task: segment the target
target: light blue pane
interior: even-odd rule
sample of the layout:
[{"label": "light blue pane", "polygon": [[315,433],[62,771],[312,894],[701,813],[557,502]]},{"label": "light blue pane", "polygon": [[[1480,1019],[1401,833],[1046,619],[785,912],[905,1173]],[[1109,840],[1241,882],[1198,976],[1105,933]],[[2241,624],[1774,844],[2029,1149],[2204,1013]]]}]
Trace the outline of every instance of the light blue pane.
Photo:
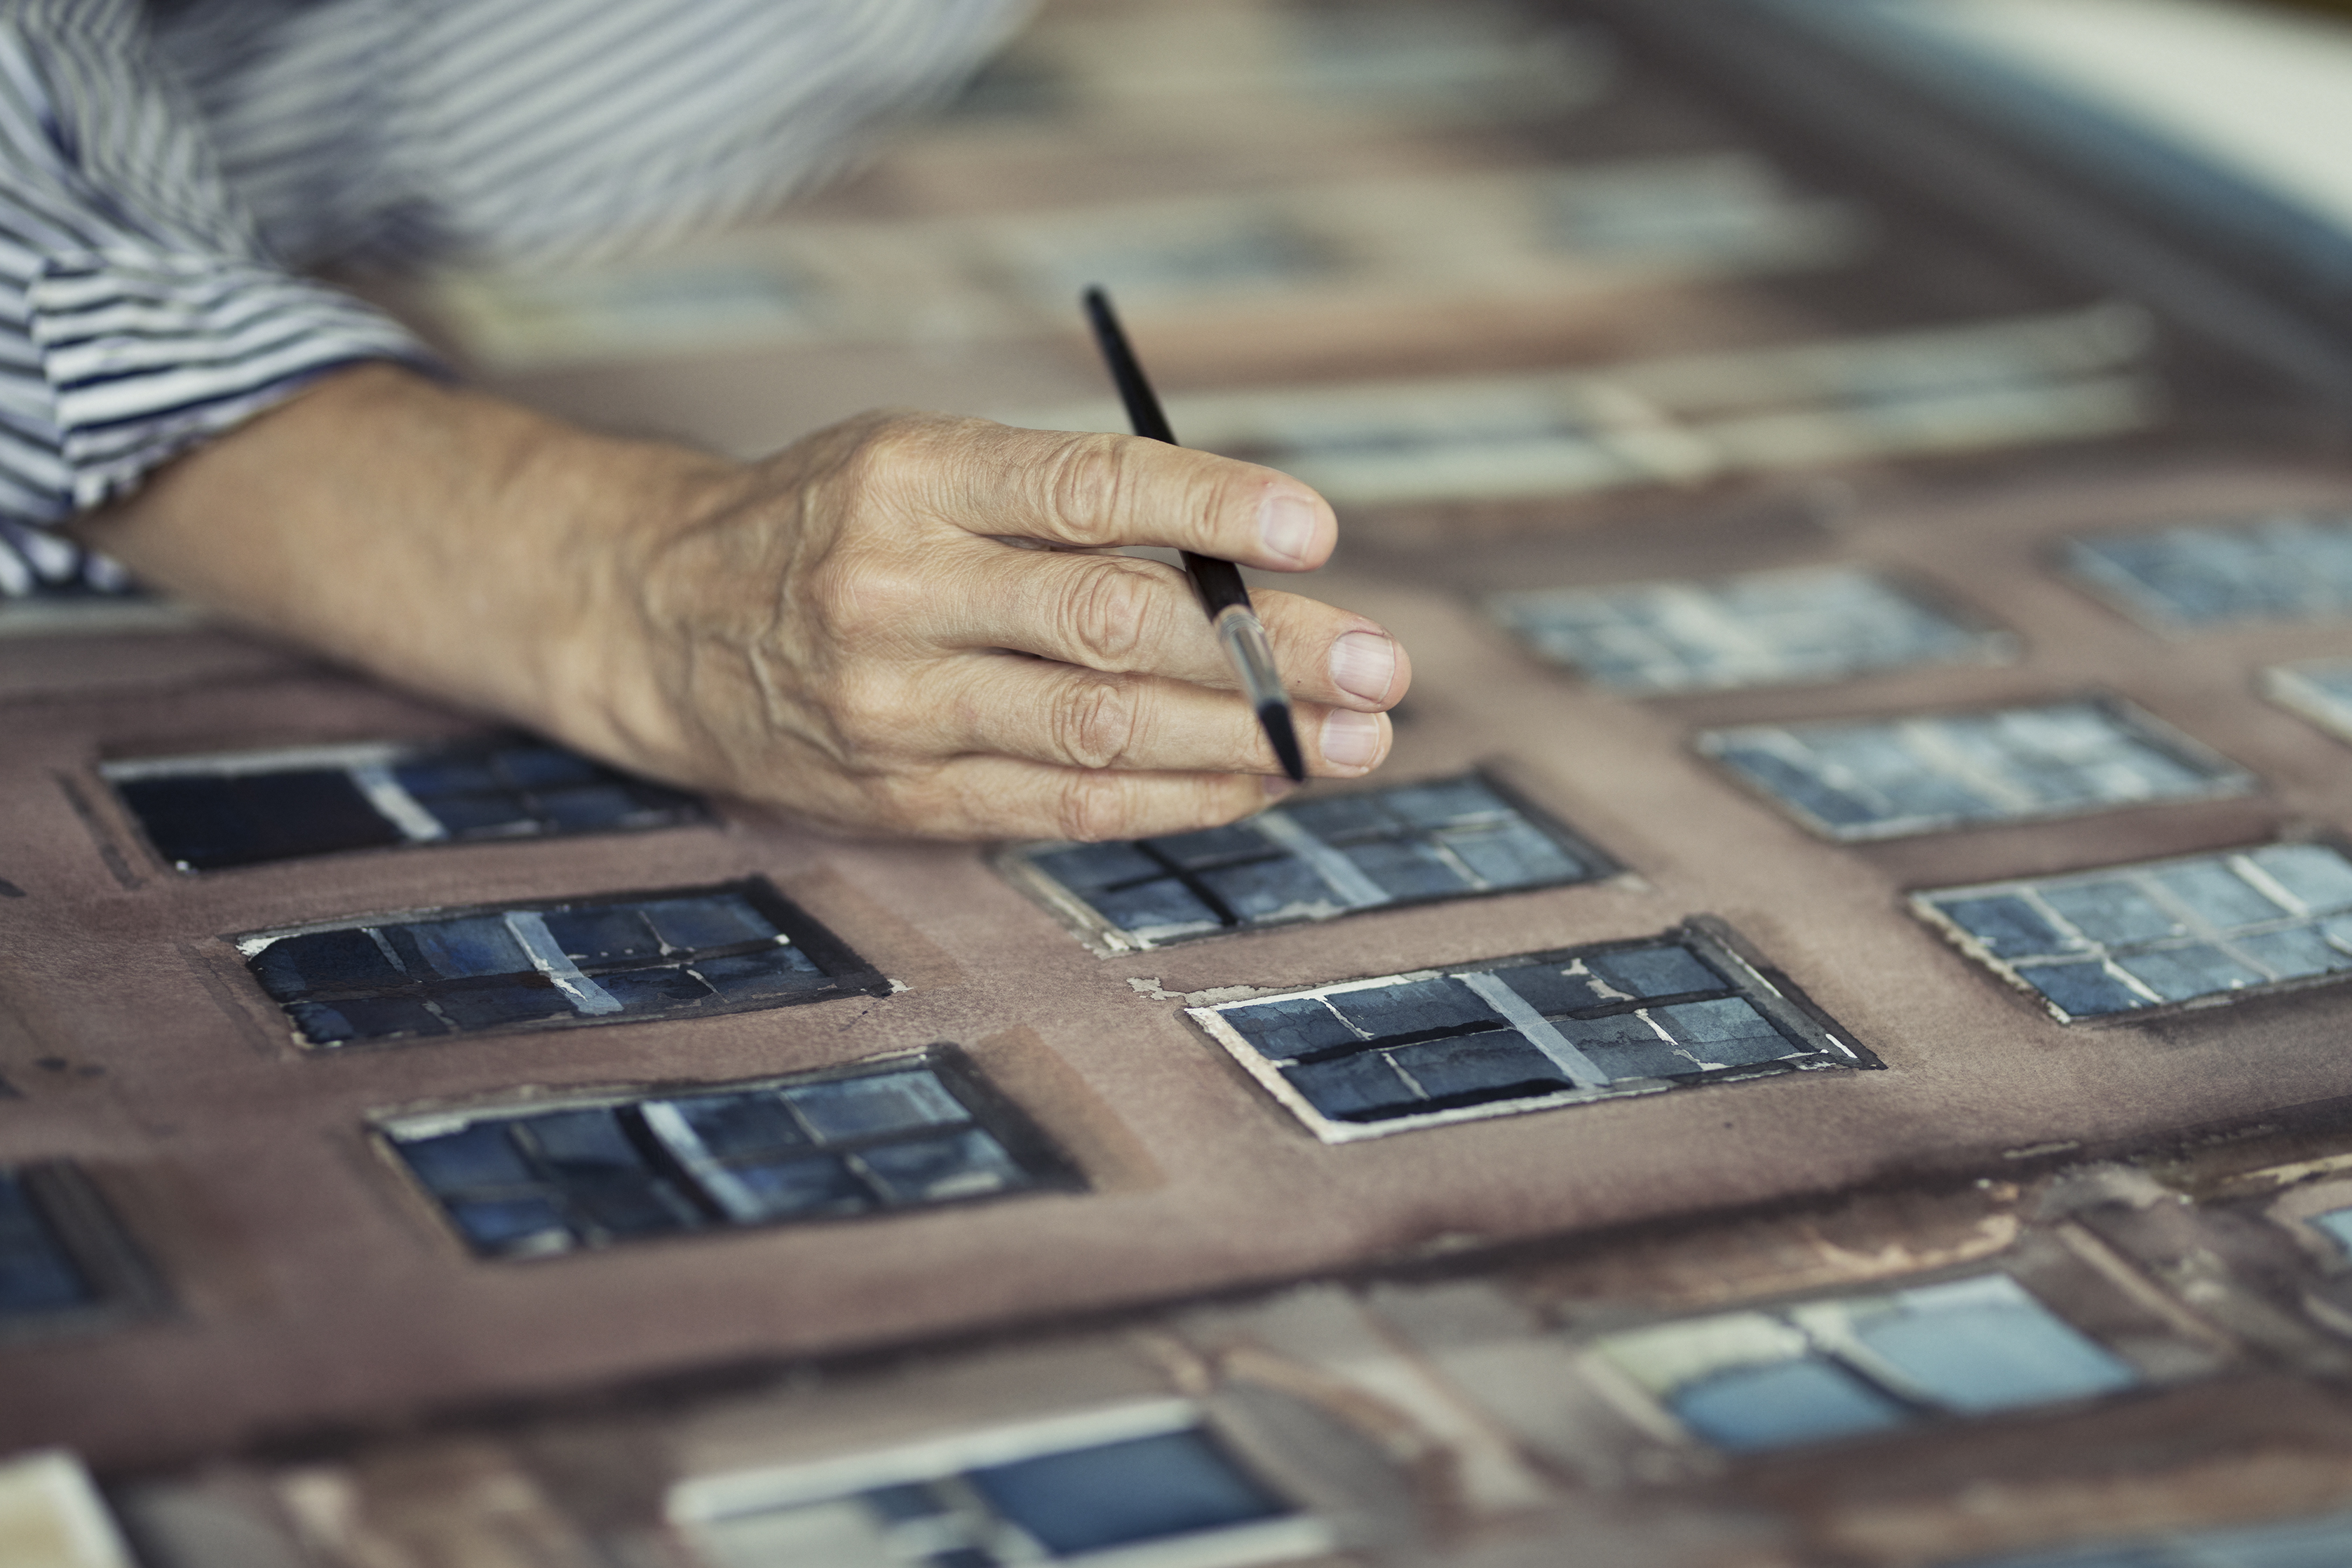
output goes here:
[{"label": "light blue pane", "polygon": [[1318,997],[1284,998],[1222,1011],[1218,1016],[1271,1060],[1284,1060],[1311,1053],[1360,1043],[1361,1037],[1338,1017]]},{"label": "light blue pane", "polygon": [[2316,927],[2298,927],[2262,935],[2236,938],[2236,945],[2253,960],[2266,967],[2282,979],[2304,978],[2352,968],[2352,956],[2328,943]]},{"label": "light blue pane", "polygon": [[2140,1379],[2130,1366],[2017,1290],[1996,1294],[1979,1279],[1903,1293],[1909,1310],[1886,1317],[1864,1318],[1854,1327],[1859,1339],[1942,1405],[1962,1414],[1981,1414],[2101,1395],[2136,1387]]},{"label": "light blue pane", "polygon": [[1440,898],[1471,891],[1471,884],[1432,847],[1417,840],[1408,839],[1350,846],[1343,852],[1381,890],[1397,899]]},{"label": "light blue pane", "polygon": [[1489,828],[1458,829],[1443,835],[1444,845],[1489,887],[1499,889],[1534,886],[1580,879],[1587,874],[1587,869],[1549,837],[1521,820]]},{"label": "light blue pane", "polygon": [[2031,904],[2012,894],[1986,897],[1932,899],[1933,905],[1999,958],[2053,954],[2072,943]]},{"label": "light blue pane", "polygon": [[1232,1462],[1202,1432],[1187,1431],[1126,1441],[972,1470],[967,1477],[998,1513],[1028,1532],[1058,1558],[1246,1524],[1290,1512],[1281,1501]]},{"label": "light blue pane", "polygon": [[887,1200],[898,1204],[938,1202],[1010,1190],[1028,1184],[1026,1177],[994,1137],[981,1130],[969,1129],[960,1132],[868,1147],[856,1156]]},{"label": "light blue pane", "polygon": [[1591,956],[1586,966],[1618,990],[1635,997],[1656,997],[1720,990],[1727,986],[1723,977],[1679,943],[1621,950]]},{"label": "light blue pane", "polygon": [[2352,910],[2352,866],[2339,851],[2321,844],[2275,845],[2252,851],[2247,858],[2315,914]]},{"label": "light blue pane", "polygon": [[2168,1001],[2182,1001],[2265,983],[2265,977],[2220,949],[2204,943],[2119,956],[2115,963]]},{"label": "light blue pane", "polygon": [[2183,927],[2171,915],[2129,884],[2120,879],[2045,886],[2040,889],[2043,901],[2093,941],[2111,946],[2155,941],[2182,933]]},{"label": "light blue pane", "polygon": [[1652,1018],[1702,1062],[1729,1066],[1755,1065],[1788,1057],[1799,1049],[1746,1001],[1737,997],[1667,1005],[1650,1010]]},{"label": "light blue pane", "polygon": [[488,1187],[530,1185],[537,1180],[508,1136],[508,1124],[503,1121],[482,1121],[449,1133],[395,1142],[402,1157],[427,1187],[443,1194]]},{"label": "light blue pane", "polygon": [[2224,928],[2272,921],[2289,913],[2231,870],[2224,860],[2212,859],[2169,866],[2152,872],[2153,878],[2210,923]]},{"label": "light blue pane", "polygon": [[1901,1405],[1834,1363],[1808,1359],[1724,1372],[1684,1386],[1667,1400],[1674,1414],[1694,1435],[1718,1447],[1736,1452],[1776,1448],[1901,1427],[1911,1418]]},{"label": "light blue pane", "polygon": [[482,916],[452,920],[417,922],[384,928],[385,935],[404,960],[412,949],[430,971],[445,979],[528,973],[534,969],[529,954],[499,916]]},{"label": "light blue pane", "polygon": [[2352,1208],[2342,1208],[2310,1216],[2307,1222],[2336,1242],[2348,1255],[2352,1255]]},{"label": "light blue pane", "polygon": [[2074,963],[2018,966],[2017,973],[2071,1017],[2083,1017],[2121,1013],[2154,1005],[2107,972],[2102,963],[2095,961]]},{"label": "light blue pane", "polygon": [[752,1161],[730,1167],[732,1178],[757,1204],[756,1217],[777,1220],[862,1211],[874,1205],[869,1190],[847,1168],[839,1155],[815,1155]]},{"label": "light blue pane", "polygon": [[831,1141],[966,1121],[970,1115],[928,1068],[913,1068],[788,1087],[780,1090],[820,1137]]},{"label": "light blue pane", "polygon": [[1881,806],[1825,783],[1817,773],[1800,767],[1767,747],[1733,744],[1717,752],[1718,760],[1788,805],[1832,829],[1861,826],[1879,820],[1885,814]]}]

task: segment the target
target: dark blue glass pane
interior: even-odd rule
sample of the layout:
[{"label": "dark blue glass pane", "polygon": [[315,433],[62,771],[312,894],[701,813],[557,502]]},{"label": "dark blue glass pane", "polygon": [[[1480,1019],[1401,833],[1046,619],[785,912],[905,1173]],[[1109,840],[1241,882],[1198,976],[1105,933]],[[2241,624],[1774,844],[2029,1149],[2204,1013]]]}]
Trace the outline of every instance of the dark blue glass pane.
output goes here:
[{"label": "dark blue glass pane", "polygon": [[500,750],[495,756],[496,766],[513,785],[539,792],[555,786],[586,784],[596,781],[604,770],[583,757],[552,747],[519,747]]},{"label": "dark blue glass pane", "polygon": [[566,1179],[563,1191],[573,1209],[599,1230],[619,1237],[655,1235],[699,1227],[705,1221],[699,1211],[665,1181],[602,1176],[591,1179]]},{"label": "dark blue glass pane", "polygon": [[444,1194],[470,1189],[531,1185],[538,1180],[507,1135],[507,1123],[485,1121],[446,1134],[397,1142],[401,1155],[425,1186]]},{"label": "dark blue glass pane", "polygon": [[2018,974],[2071,1016],[2080,1017],[2124,1012],[2152,1005],[2106,972],[2102,964],[2095,961],[2075,963],[2019,966]]},{"label": "dark blue glass pane", "polygon": [[1649,1010],[1653,1019],[1703,1063],[1727,1066],[1753,1065],[1785,1058],[1799,1049],[1744,999],[1735,997],[1667,1005]]},{"label": "dark blue glass pane", "polygon": [[2190,945],[2116,956],[2115,963],[2168,1001],[2179,1001],[2263,984],[2269,978],[2210,943]]},{"label": "dark blue glass pane", "polygon": [[630,1013],[659,1011],[703,1001],[714,994],[711,988],[684,968],[658,968],[597,975],[596,984]]},{"label": "dark blue glass pane", "polygon": [[1494,828],[1456,830],[1444,835],[1443,844],[1491,888],[1502,889],[1577,879],[1588,875],[1588,868],[1560,847],[1554,840],[1524,822],[1515,821]]},{"label": "dark blue glass pane", "polygon": [[692,968],[719,994],[730,999],[799,994],[823,990],[832,982],[798,947],[772,947],[762,951],[720,958],[698,960]]},{"label": "dark blue glass pane", "polygon": [[527,1244],[541,1244],[530,1249],[555,1249],[547,1244],[566,1245],[572,1238],[572,1232],[559,1206],[550,1198],[536,1196],[509,1199],[449,1201],[445,1205],[459,1230],[476,1248],[491,1254],[524,1248]]},{"label": "dark blue glass pane", "polygon": [[521,795],[509,792],[442,796],[421,803],[451,836],[457,838],[524,836],[540,831],[540,824]]},{"label": "dark blue glass pane", "polygon": [[0,1315],[28,1314],[63,1310],[93,1302],[96,1294],[65,1252],[49,1225],[15,1175],[0,1171]]},{"label": "dark blue glass pane", "polygon": [[772,1091],[692,1096],[669,1101],[713,1155],[723,1158],[806,1147],[810,1140],[781,1100]]},{"label": "dark blue glass pane", "polygon": [[380,929],[402,963],[415,973],[449,979],[530,973],[534,967],[529,954],[500,915],[481,915],[389,925]]},{"label": "dark blue glass pane", "polygon": [[1501,1024],[1491,1005],[1458,980],[1441,978],[1339,993],[1326,998],[1333,1009],[1366,1033],[1376,1037],[1388,1037],[1474,1023]]},{"label": "dark blue glass pane", "polygon": [[419,758],[394,767],[394,776],[402,787],[438,814],[438,803],[434,797],[456,795],[506,794],[506,787],[491,769],[486,757],[460,752]]},{"label": "dark blue glass pane", "polygon": [[343,770],[332,769],[225,776],[207,775],[125,780],[117,789],[164,859],[201,870],[402,843],[404,836],[373,806]]},{"label": "dark blue glass pane", "polygon": [[1306,862],[1287,856],[1200,873],[1200,879],[1242,921],[1262,921],[1286,913],[1309,910],[1334,911],[1339,906],[1332,889]]},{"label": "dark blue glass pane", "polygon": [[2126,881],[2110,880],[2041,888],[2043,901],[2093,941],[2111,945],[2158,940],[2177,934],[2183,929],[2173,916]]},{"label": "dark blue glass pane", "polygon": [[1899,1427],[1911,1419],[1900,1405],[1837,1365],[1817,1360],[1798,1360],[1728,1371],[1686,1384],[1667,1402],[1679,1420],[1705,1441],[1732,1452],[1768,1449]]},{"label": "dark blue glass pane", "polygon": [[1700,1061],[1687,1049],[1663,1039],[1643,1019],[1626,1013],[1592,1019],[1565,1019],[1555,1024],[1559,1032],[1614,1080],[1670,1077],[1701,1071]]},{"label": "dark blue glass pane", "polygon": [[999,1192],[1027,1184],[1024,1175],[992,1135],[975,1129],[948,1135],[867,1147],[857,1157],[888,1200],[898,1203],[938,1202]]},{"label": "dark blue glass pane", "polygon": [[1148,840],[1153,849],[1182,867],[1193,868],[1223,863],[1236,858],[1268,856],[1280,853],[1264,836],[1246,826],[1235,825]]},{"label": "dark blue glass pane", "polygon": [[1465,818],[1508,813],[1510,808],[1486,785],[1474,777],[1387,789],[1379,795],[1384,807],[1419,827],[1440,827]]},{"label": "dark blue glass pane", "polygon": [[542,792],[535,796],[541,815],[557,829],[569,832],[583,832],[624,823],[640,809],[629,791],[617,784],[600,784]]},{"label": "dark blue glass pane", "polygon": [[1140,931],[1194,927],[1216,928],[1223,923],[1216,913],[1172,877],[1118,890],[1088,894],[1087,900],[1106,921],[1120,931]]},{"label": "dark blue glass pane", "polygon": [[436,1005],[458,1029],[487,1029],[522,1024],[546,1018],[577,1016],[570,999],[543,976],[531,975],[506,984],[447,987],[435,992]]},{"label": "dark blue glass pane", "polygon": [[1128,844],[1095,844],[1036,855],[1033,864],[1072,891],[1088,895],[1113,884],[1155,878],[1164,874],[1165,867]]},{"label": "dark blue glass pane", "polygon": [[1283,1503],[1219,1452],[1202,1433],[1184,1431],[973,1470],[968,1478],[1002,1516],[1020,1526],[1054,1553],[1067,1555],[1223,1528],[1281,1516],[1289,1511]]},{"label": "dark blue glass pane", "polygon": [[1406,828],[1407,824],[1383,809],[1378,794],[1358,794],[1284,805],[1281,813],[1326,842],[1338,842],[1372,835],[1386,836]]},{"label": "dark blue glass pane", "polygon": [[552,1112],[520,1119],[510,1124],[525,1146],[533,1150],[557,1175],[569,1179],[576,1175],[644,1171],[643,1158],[611,1108]]},{"label": "dark blue glass pane", "polygon": [[582,963],[598,963],[635,959],[651,960],[661,956],[661,942],[637,910],[625,907],[555,910],[544,915],[546,928],[566,955]]},{"label": "dark blue glass pane", "polygon": [[289,1005],[286,1011],[304,1037],[314,1044],[322,1045],[406,1036],[448,1033],[451,1025],[430,1011],[422,1000],[410,994],[381,997],[349,997],[331,1003],[299,1002]]},{"label": "dark blue glass pane", "polygon": [[791,1086],[781,1091],[821,1138],[835,1141],[968,1121],[968,1112],[940,1084],[931,1071],[919,1068]]},{"label": "dark blue glass pane", "polygon": [[365,929],[352,929],[299,934],[278,939],[251,958],[249,965],[266,992],[282,1003],[320,990],[391,988],[400,985],[406,978]]},{"label": "dark blue glass pane", "polygon": [[1292,997],[1224,1010],[1218,1015],[1269,1059],[1282,1060],[1322,1050],[1361,1043],[1361,1038],[1318,999]]},{"label": "dark blue glass pane", "polygon": [[1422,1109],[1426,1103],[1379,1052],[1368,1052],[1327,1061],[1283,1068],[1283,1076],[1321,1113],[1335,1120],[1365,1120]]},{"label": "dark blue glass pane", "polygon": [[1491,1099],[1550,1094],[1571,1086],[1551,1060],[1517,1032],[1506,1030],[1461,1037],[1402,1047],[1388,1053],[1394,1065],[1414,1080],[1432,1100],[1469,1103]]},{"label": "dark blue glass pane", "polygon": [[1587,961],[1589,967],[1615,989],[1635,997],[1646,998],[1727,989],[1727,981],[1690,951],[1677,943],[1596,954]]},{"label": "dark blue glass pane", "polygon": [[717,948],[771,939],[780,934],[774,925],[740,896],[723,894],[698,898],[655,901],[640,906],[664,942],[682,951]]},{"label": "dark blue glass pane", "polygon": [[1882,814],[1877,807],[1838,790],[1762,747],[1727,747],[1718,756],[1723,764],[1747,775],[1761,788],[1805,812],[1828,827],[1849,826],[1878,820]]},{"label": "dark blue glass pane", "polygon": [[2053,926],[2023,899],[2006,896],[1937,900],[1935,906],[1994,955],[2004,958],[2048,954],[2063,951],[2067,944]]},{"label": "dark blue glass pane", "polygon": [[824,1213],[856,1212],[873,1205],[868,1190],[836,1155],[814,1156],[732,1166],[732,1175],[764,1206],[765,1217],[780,1219]]},{"label": "dark blue glass pane", "polygon": [[1470,891],[1471,884],[1430,845],[1412,839],[1370,842],[1347,848],[1347,857],[1385,892],[1397,899],[1438,898]]},{"label": "dark blue glass pane", "polygon": [[[1620,998],[1611,996],[1601,988],[1609,984],[1590,974],[1571,973],[1560,965],[1545,964],[1517,966],[1496,971],[1497,978],[1542,1014],[1555,1018],[1564,1014],[1614,1005]],[[1622,990],[1610,985],[1609,990]]]}]

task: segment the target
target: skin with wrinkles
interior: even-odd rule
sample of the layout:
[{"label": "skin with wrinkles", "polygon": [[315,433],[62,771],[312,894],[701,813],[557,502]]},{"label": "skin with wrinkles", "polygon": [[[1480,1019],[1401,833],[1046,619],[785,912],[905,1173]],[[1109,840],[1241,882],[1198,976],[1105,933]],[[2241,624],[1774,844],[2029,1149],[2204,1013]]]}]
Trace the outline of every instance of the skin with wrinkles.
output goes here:
[{"label": "skin with wrinkles", "polygon": [[[1249,814],[1286,785],[1182,574],[1160,563],[1108,552],[1131,544],[1192,549],[1271,570],[1311,570],[1329,556],[1337,525],[1319,496],[1275,470],[1127,437],[1020,430],[974,419],[898,411],[863,415],[754,463],[592,433],[384,364],[337,372],[286,404],[161,469],[135,498],[82,521],[77,533],[160,586],[419,690],[528,725],[626,769],[759,803],[832,830],[944,837],[1127,837],[1210,826]],[[1289,687],[1312,774],[1345,778],[1369,773],[1389,751],[1386,717],[1411,679],[1404,652],[1372,621],[1292,594],[1255,594]]]}]

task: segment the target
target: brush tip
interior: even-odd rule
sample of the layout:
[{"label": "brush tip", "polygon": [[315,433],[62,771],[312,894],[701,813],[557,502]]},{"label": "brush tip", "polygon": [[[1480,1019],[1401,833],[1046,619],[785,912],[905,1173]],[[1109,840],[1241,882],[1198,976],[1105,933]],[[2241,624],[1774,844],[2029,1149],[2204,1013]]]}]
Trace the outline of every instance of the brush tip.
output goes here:
[{"label": "brush tip", "polygon": [[1286,703],[1268,702],[1258,708],[1260,722],[1286,776],[1295,784],[1305,784],[1307,775],[1303,753],[1296,731],[1291,712]]}]

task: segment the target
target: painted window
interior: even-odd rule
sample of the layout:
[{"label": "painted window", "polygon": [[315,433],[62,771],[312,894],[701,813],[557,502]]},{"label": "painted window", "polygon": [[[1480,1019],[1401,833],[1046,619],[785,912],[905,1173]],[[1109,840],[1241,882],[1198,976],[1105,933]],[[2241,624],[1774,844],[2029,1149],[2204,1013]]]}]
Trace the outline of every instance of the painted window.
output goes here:
[{"label": "painted window", "polygon": [[316,1047],[515,1027],[617,1022],[788,1005],[857,993],[885,994],[889,984],[831,933],[757,879],[717,888],[447,911],[246,935],[236,943],[265,992],[287,1012],[303,1041]]},{"label": "painted window", "polygon": [[2247,850],[2110,867],[2086,872],[1931,890],[1913,895],[1912,908],[1995,972],[2038,995],[2062,1022],[2126,1012],[2352,972],[2352,859],[2332,846],[2281,843]]},{"label": "painted window", "polygon": [[1995,823],[2027,821],[2147,804],[2210,798],[2246,793],[2255,785],[2251,774],[2126,704],[2105,700],[2081,700],[2041,706],[1875,720],[1749,726],[1701,732],[1696,746],[1816,833],[1842,841],[1863,841]]},{"label": "painted window", "polygon": [[1833,1067],[1876,1068],[1876,1058],[1828,1033],[1702,923],[1654,938],[1496,960],[1455,970],[1421,972],[1187,1010],[1192,1017],[1324,1141],[1335,1142],[1501,1113],[1536,1110],[1601,1099]]},{"label": "painted window", "polygon": [[1333,1546],[1328,1525],[1304,1513],[1251,1472],[1187,1403],[1170,1401],[991,1430],[800,1468],[698,1479],[674,1488],[667,1509],[709,1568],[762,1568],[805,1563],[835,1568],[889,1568],[919,1563],[937,1568],[1003,1568],[1049,1562],[1076,1567],[1166,1564],[1171,1568],[1246,1568],[1319,1556]]},{"label": "painted window", "polygon": [[1969,626],[1869,572],[1842,567],[1761,573],[1709,581],[1676,581],[1494,595],[1486,601],[1489,611],[1542,658],[1578,671],[1599,687],[1632,696],[1828,681],[1923,664],[1995,661],[2014,656],[2014,641],[2004,634]]},{"label": "painted window", "polygon": [[542,1256],[653,1236],[882,1213],[1074,1184],[1074,1178],[1032,1131],[944,1053],[859,1065],[856,1069],[669,1095],[604,1099],[559,1106],[491,1108],[393,1121],[379,1131],[476,1252],[493,1257]]},{"label": "painted window", "polygon": [[67,1311],[93,1305],[99,1300],[99,1290],[69,1253],[57,1226],[23,1177],[14,1170],[0,1167],[0,1320]]},{"label": "painted window", "polygon": [[1594,1352],[1653,1396],[1696,1439],[1733,1452],[1767,1450],[1896,1429],[1941,1417],[1971,1416],[2088,1398],[2132,1388],[2141,1380],[2133,1367],[2063,1321],[2004,1273],[1889,1292],[1824,1300],[1779,1310],[1738,1311],[1622,1332],[1597,1341]]},{"label": "painted window", "polygon": [[2075,539],[2065,543],[2064,558],[2068,570],[2137,617],[2161,627],[2193,627],[2235,621],[2331,617],[2352,614],[2352,515],[2284,513],[2255,520]]},{"label": "painted window", "polygon": [[1392,905],[1570,884],[1609,874],[1615,868],[1563,828],[1479,774],[1334,796],[1278,806],[1230,826],[1128,843],[1024,847],[1002,862],[1014,879],[1038,893],[1103,952],[1135,951],[1224,931],[1328,919]]},{"label": "painted window", "polygon": [[2352,1560],[2352,1512],[2183,1532],[2122,1542],[2095,1542],[1954,1563],[1950,1568],[2335,1568]]},{"label": "painted window", "polygon": [[117,762],[100,768],[162,858],[183,871],[197,872],[352,850],[661,827],[708,819],[690,796],[622,773],[551,745],[516,741],[447,746],[352,745]]}]

